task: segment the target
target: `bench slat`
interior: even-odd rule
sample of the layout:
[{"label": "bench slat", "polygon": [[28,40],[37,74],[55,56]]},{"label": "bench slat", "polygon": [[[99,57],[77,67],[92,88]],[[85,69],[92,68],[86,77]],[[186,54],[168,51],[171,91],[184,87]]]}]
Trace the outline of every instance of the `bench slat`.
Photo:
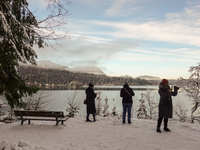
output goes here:
[{"label": "bench slat", "polygon": [[[55,118],[45,117],[47,118],[41,117],[23,117],[24,120],[49,120],[56,121],[56,119]],[[67,117],[63,118],[58,118],[58,121],[65,121],[69,118]],[[16,118],[19,120],[21,120],[21,118],[19,117]]]},{"label": "bench slat", "polygon": [[[51,119],[43,118],[24,118],[24,120],[38,120],[43,121],[41,120],[46,121],[57,121],[55,119]],[[58,121],[66,121],[66,119],[58,119]],[[20,118],[17,119],[22,120]]]},{"label": "bench slat", "polygon": [[58,111],[17,111],[15,110],[14,112],[16,116],[22,116],[20,115],[24,116],[28,116],[41,117],[56,117],[54,116],[61,117],[65,117],[63,113],[64,112]]}]

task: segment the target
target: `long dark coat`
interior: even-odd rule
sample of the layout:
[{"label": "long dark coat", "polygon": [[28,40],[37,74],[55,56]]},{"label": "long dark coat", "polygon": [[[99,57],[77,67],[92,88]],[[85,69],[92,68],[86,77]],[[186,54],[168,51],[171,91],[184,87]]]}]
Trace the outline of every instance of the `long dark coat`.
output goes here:
[{"label": "long dark coat", "polygon": [[95,101],[96,95],[94,92],[95,91],[91,88],[89,86],[86,90],[86,94],[87,104],[87,113],[89,114],[96,113]]},{"label": "long dark coat", "polygon": [[172,118],[173,116],[173,110],[172,97],[170,96],[176,96],[177,94],[178,93],[176,88],[175,87],[174,92],[170,93],[168,90],[171,88],[168,86],[162,84],[162,82],[159,86],[159,91],[158,91],[160,95],[159,110],[159,117],[166,118]]}]

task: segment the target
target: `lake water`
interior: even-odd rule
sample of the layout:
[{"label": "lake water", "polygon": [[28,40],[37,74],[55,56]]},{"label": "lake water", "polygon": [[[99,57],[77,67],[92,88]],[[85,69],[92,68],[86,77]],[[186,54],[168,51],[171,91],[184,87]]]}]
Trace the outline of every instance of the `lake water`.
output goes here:
[{"label": "lake water", "polygon": [[[85,116],[86,114],[86,105],[83,104],[83,100],[84,101],[86,97],[85,90],[88,87],[83,87],[83,89],[81,90],[46,90],[42,91],[44,95],[49,95],[48,97],[44,97],[43,100],[52,100],[45,106],[45,110],[64,111],[66,115],[67,114],[66,110],[69,106],[67,102],[69,99],[72,100],[74,96],[74,99],[80,109],[76,116],[77,117]],[[101,104],[103,105],[105,104],[105,100],[106,96],[108,98],[108,102],[107,102],[109,106],[108,110],[111,112],[114,107],[116,107],[117,112],[120,113],[122,112],[122,99],[120,96],[120,90],[123,86],[95,86],[95,93],[97,92],[101,92],[100,96],[101,98]],[[154,102],[159,103],[159,101],[158,86],[131,86],[135,94],[133,98],[133,117],[136,117],[138,108],[140,104],[139,100],[141,99],[141,94],[145,94],[148,90],[150,93],[150,95]],[[191,112],[192,105],[192,101],[187,98],[185,93],[183,91],[179,90],[178,96],[172,97],[173,101],[173,106],[176,107],[180,104],[186,109],[188,110],[187,115],[188,116],[190,116]],[[172,118],[178,119],[174,112],[174,117]],[[147,101],[145,101],[145,105],[148,106]],[[95,99],[97,105],[98,102],[96,98],[96,100]],[[5,98],[1,97],[0,98],[5,100]],[[104,107],[102,107],[103,111]]]},{"label": "lake water", "polygon": [[[53,110],[64,111],[66,115],[67,114],[66,110],[69,106],[67,103],[68,99],[73,99],[74,95],[76,95],[74,99],[78,106],[80,108],[79,113],[76,114],[76,117],[85,116],[86,114],[86,107],[83,103],[83,102],[86,97],[85,90],[53,90],[51,91],[44,91],[42,92],[51,96],[44,98],[45,99],[53,99],[45,108],[48,110]],[[105,99],[107,96],[108,100],[109,109],[110,113],[115,106],[118,113],[122,112],[122,99],[120,96],[120,90],[123,86],[95,86],[95,92],[101,92],[100,96],[101,98],[101,104],[104,105],[105,103]],[[136,117],[138,108],[139,108],[141,96],[142,92],[144,95],[148,90],[150,93],[150,95],[154,102],[159,103],[159,101],[158,86],[131,86],[131,87],[135,93],[135,95],[133,98],[133,117]],[[185,107],[183,108],[189,110],[187,114],[189,117],[190,115],[190,111],[193,105],[192,106],[192,101],[191,101],[186,97],[184,92],[180,91],[176,97],[172,97],[173,101],[173,107],[177,107],[179,103]],[[174,118],[178,118],[177,117],[174,112]],[[145,102],[146,106],[148,105],[146,100]],[[97,99],[96,101],[96,105],[98,103]],[[86,88],[88,87],[84,87],[82,88]],[[104,109],[102,106],[102,110]]]}]

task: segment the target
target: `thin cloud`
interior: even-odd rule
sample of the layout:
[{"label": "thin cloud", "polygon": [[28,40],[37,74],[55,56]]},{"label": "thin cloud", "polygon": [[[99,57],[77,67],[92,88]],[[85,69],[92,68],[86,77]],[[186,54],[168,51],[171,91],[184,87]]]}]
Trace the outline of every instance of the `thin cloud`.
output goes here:
[{"label": "thin cloud", "polygon": [[141,11],[145,4],[149,4],[147,3],[151,2],[155,0],[116,0],[114,1],[113,2],[113,3],[110,8],[105,11],[105,15],[110,17],[121,16],[129,16],[133,14],[136,14]]},{"label": "thin cloud", "polygon": [[191,5],[195,5],[200,4],[200,1],[198,0],[187,0],[187,4]]},{"label": "thin cloud", "polygon": [[96,20],[98,21],[87,21],[89,22],[98,25],[106,26],[117,29],[111,34],[110,35],[114,38],[119,38],[138,39],[148,41],[159,41],[173,43],[178,43],[186,45],[200,46],[199,38],[200,36],[200,27],[198,26],[194,26],[194,22],[190,22],[182,20],[167,20],[163,22],[161,21],[148,22],[144,23],[124,22],[118,22],[100,21]]},{"label": "thin cloud", "polygon": [[[119,40],[115,40],[111,42],[108,43],[108,42],[92,44],[84,44],[84,39],[80,39],[78,40],[69,42],[69,44],[66,43],[65,46],[66,48],[62,53],[66,55],[67,56],[81,58],[85,58],[92,59],[90,58],[97,59],[108,59],[112,56],[119,52],[127,49],[136,47],[138,44],[131,41]],[[74,48],[72,47],[77,45],[79,45],[79,47],[78,48]]]},{"label": "thin cloud", "polygon": [[91,25],[91,27],[96,26],[96,28],[101,27],[106,27],[111,29],[113,29],[108,32],[98,32],[98,29],[96,32],[97,35],[102,35],[109,36],[113,38],[120,39],[126,38],[131,39],[138,39],[147,41],[151,41],[175,43],[186,45],[200,46],[199,40],[198,40],[200,36],[200,15],[199,6],[194,6],[196,7],[185,8],[183,12],[179,13],[167,13],[165,17],[167,18],[164,20],[158,21],[137,22],[133,21],[127,22],[113,21],[89,20],[78,20],[82,23],[88,26],[88,29]]},{"label": "thin cloud", "polygon": [[124,16],[129,15],[138,11],[139,10],[141,9],[139,8],[137,8],[133,7],[134,1],[132,0],[117,0],[113,5],[113,6],[106,10],[105,15],[108,16]]},{"label": "thin cloud", "polygon": [[[59,51],[56,51],[49,47],[47,47],[44,49],[39,49],[35,47],[37,54],[40,56],[39,59],[62,60],[67,60],[69,61],[64,63],[66,64],[72,65],[73,62],[85,63],[86,64],[92,63],[95,65],[102,61],[103,60],[109,60],[113,57],[119,53],[120,53],[129,49],[135,48],[139,45],[138,44],[133,42],[134,41],[126,40],[113,40],[110,42],[104,42],[94,43],[82,36],[78,38],[73,40],[65,40],[67,41],[61,43],[62,46],[56,45],[53,46]],[[88,61],[85,60],[90,60]]]},{"label": "thin cloud", "polygon": [[[133,49],[128,51],[130,51],[138,53],[141,53],[143,55],[147,55],[151,56],[154,55],[152,56],[160,58],[162,57],[162,59],[165,57],[175,58],[179,58],[174,60],[179,61],[194,61],[194,59],[198,60],[200,57],[200,50],[192,50],[187,48],[183,48],[181,49]],[[173,60],[172,58],[171,60]]]},{"label": "thin cloud", "polygon": [[[190,59],[186,57],[171,57],[164,55],[158,55],[157,52],[155,56],[155,54],[150,55],[147,53],[139,53],[141,54],[136,53],[132,52],[134,53],[125,52],[121,52],[117,54],[112,57],[111,59],[116,60],[126,61],[135,62],[150,62],[148,61],[155,62],[163,62],[161,61],[165,60],[169,62],[194,62],[194,58],[190,58]],[[195,59],[198,60],[198,58]]]}]

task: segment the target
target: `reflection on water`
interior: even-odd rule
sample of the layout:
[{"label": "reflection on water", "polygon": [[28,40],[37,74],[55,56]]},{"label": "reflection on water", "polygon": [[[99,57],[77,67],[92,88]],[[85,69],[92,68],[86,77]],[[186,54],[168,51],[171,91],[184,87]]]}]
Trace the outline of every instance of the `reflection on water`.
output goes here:
[{"label": "reflection on water", "polygon": [[[40,86],[41,90],[84,90],[88,88],[88,86],[78,86],[80,87],[72,86],[74,87],[66,86],[41,86],[41,88]],[[95,90],[104,90],[102,91],[109,90],[120,90],[120,89],[124,87],[122,86],[94,86],[95,88]],[[134,90],[141,90],[139,91],[144,90],[142,91],[149,90],[158,90],[158,86],[129,86]]]},{"label": "reflection on water", "polygon": [[[130,86],[133,90],[138,91],[155,90],[158,90],[158,86]],[[95,90],[116,90],[117,91],[122,89],[124,87],[122,86],[95,86]],[[83,89],[86,89],[87,87],[88,86],[83,86]]]},{"label": "reflection on water", "polygon": [[42,90],[83,90],[83,87],[77,87],[63,86],[40,86],[42,87],[38,87]]}]

